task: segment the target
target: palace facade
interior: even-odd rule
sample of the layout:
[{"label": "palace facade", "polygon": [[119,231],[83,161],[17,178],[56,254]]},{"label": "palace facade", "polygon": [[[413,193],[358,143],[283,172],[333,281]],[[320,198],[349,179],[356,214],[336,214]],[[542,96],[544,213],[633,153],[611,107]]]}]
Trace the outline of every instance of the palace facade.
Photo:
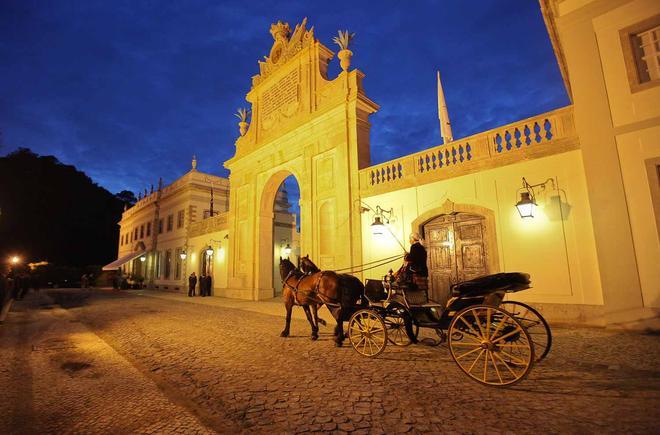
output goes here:
[{"label": "palace facade", "polygon": [[[156,285],[184,285],[181,277],[207,263],[213,272],[215,295],[256,300],[274,297],[279,279],[277,272],[281,222],[289,222],[288,236],[323,269],[342,269],[400,255],[410,232],[422,234],[428,253],[431,298],[446,300],[450,284],[477,276],[504,271],[523,271],[531,274],[534,289],[517,294],[516,299],[534,304],[548,319],[602,325],[657,327],[660,304],[660,54],[660,3],[650,0],[543,0],[539,1],[571,105],[458,140],[443,132],[446,143],[377,165],[370,165],[370,116],[380,108],[366,94],[362,85],[366,75],[350,66],[353,53],[344,46],[337,54],[343,71],[335,78],[328,77],[328,65],[336,54],[319,42],[304,21],[293,29],[281,22],[271,25],[272,47],[245,97],[251,106],[251,120],[241,121],[235,156],[224,163],[230,174],[229,180],[214,178],[220,213],[202,220],[202,211],[208,206],[209,176],[193,171],[162,191],[160,212],[142,215],[156,191],[123,214],[119,259],[141,251],[158,276],[164,277],[163,262],[185,247],[189,255],[164,278],[154,280]],[[291,216],[283,217],[276,200],[282,181],[293,174],[300,187],[300,234],[291,233]],[[357,274],[361,279],[381,277],[400,264],[394,262]],[[164,236],[155,244],[147,235],[142,239],[142,228],[151,219]],[[515,205],[532,207],[533,217],[524,217]],[[208,246],[214,251],[211,259],[203,256]],[[183,210],[183,225],[179,226],[179,211]]]}]

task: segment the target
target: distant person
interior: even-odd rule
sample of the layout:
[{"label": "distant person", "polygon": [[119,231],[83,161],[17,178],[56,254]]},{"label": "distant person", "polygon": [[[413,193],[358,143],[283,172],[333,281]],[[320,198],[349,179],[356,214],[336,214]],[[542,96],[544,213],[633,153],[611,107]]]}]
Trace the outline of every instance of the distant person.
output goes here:
[{"label": "distant person", "polygon": [[87,288],[88,284],[88,279],[86,274],[83,274],[81,277],[81,288],[83,289]]},{"label": "distant person", "polygon": [[210,274],[206,276],[205,281],[206,279],[205,291],[206,291],[205,295],[207,296],[211,296],[212,282],[212,278]]},{"label": "distant person", "polygon": [[197,284],[197,277],[195,273],[196,272],[192,272],[188,279],[189,285],[188,297],[194,297],[195,295],[195,288]]},{"label": "distant person", "polygon": [[205,297],[206,290],[206,276],[205,272],[203,272],[199,280],[199,289],[200,295],[201,297]]}]

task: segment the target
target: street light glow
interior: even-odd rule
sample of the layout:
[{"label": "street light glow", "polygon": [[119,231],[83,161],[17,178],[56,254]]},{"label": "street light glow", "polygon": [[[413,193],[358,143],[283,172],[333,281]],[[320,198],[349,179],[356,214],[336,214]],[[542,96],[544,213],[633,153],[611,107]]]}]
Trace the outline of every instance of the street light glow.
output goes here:
[{"label": "street light glow", "polygon": [[18,264],[20,261],[20,257],[16,256],[12,256],[10,260],[10,262],[14,265]]}]

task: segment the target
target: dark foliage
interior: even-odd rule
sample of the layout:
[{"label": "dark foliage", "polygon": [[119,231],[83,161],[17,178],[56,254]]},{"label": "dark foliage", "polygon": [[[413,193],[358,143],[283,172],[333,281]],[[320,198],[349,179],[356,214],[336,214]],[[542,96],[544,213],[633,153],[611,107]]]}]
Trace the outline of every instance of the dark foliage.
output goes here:
[{"label": "dark foliage", "polygon": [[124,190],[114,195],[120,200],[129,208],[132,207],[137,201],[137,199],[135,195],[132,191]]},{"label": "dark foliage", "polygon": [[0,259],[5,259],[16,252],[25,261],[39,261],[44,260],[63,266],[77,266],[105,264],[117,257],[118,225],[124,205],[122,200],[93,182],[88,176],[69,165],[64,165],[53,156],[40,156],[23,147],[4,157],[0,157]]}]

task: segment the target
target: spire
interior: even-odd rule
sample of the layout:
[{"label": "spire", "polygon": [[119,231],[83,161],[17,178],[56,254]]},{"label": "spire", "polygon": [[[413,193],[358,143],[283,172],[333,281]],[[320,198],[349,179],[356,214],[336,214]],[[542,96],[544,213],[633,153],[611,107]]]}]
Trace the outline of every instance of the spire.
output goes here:
[{"label": "spire", "polygon": [[195,155],[193,153],[192,160],[192,170],[196,170],[197,164],[197,160]]},{"label": "spire", "polygon": [[446,103],[442,86],[440,78],[440,74],[438,70],[437,75],[437,81],[438,103],[438,113],[440,124],[440,129],[441,135],[443,139],[443,143],[447,143],[453,141],[453,136]]}]

